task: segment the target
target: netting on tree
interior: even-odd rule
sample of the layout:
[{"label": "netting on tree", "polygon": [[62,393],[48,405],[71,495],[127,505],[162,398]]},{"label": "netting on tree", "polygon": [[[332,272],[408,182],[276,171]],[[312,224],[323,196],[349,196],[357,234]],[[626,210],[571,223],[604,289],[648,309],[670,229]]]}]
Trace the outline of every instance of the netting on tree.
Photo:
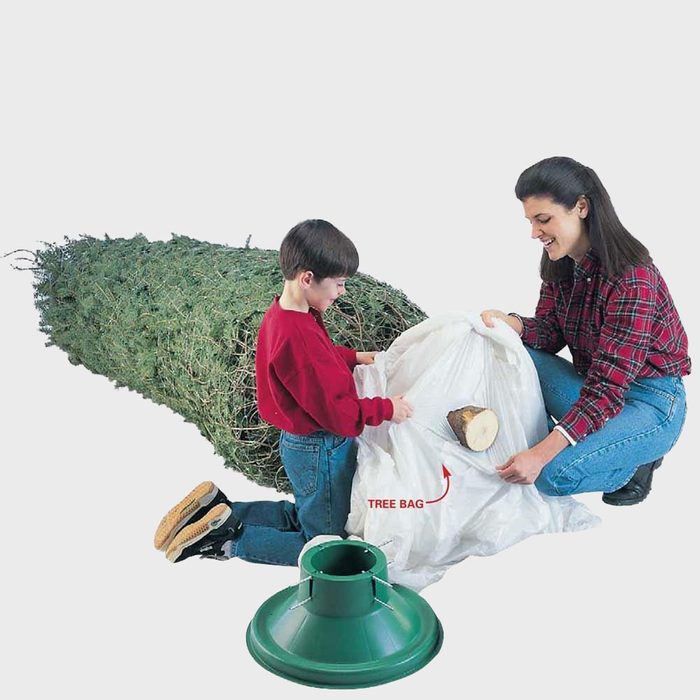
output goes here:
[{"label": "netting on tree", "polygon": [[[40,329],[50,337],[45,346],[57,345],[67,353],[70,362],[84,367],[175,411],[198,428],[227,466],[239,471],[258,484],[289,493],[291,489],[279,459],[278,446],[279,430],[260,419],[256,404],[254,359],[258,327],[275,294],[280,294],[284,285],[276,250],[231,247],[173,234],[170,241],[149,242],[141,233],[129,239],[98,238],[82,235],[75,240],[64,236],[65,244],[45,243],[46,248],[32,252],[35,304],[41,315]],[[426,315],[399,290],[360,272],[347,282],[348,294],[340,298],[323,314],[332,341],[359,350],[385,350],[401,332],[425,319]]]}]

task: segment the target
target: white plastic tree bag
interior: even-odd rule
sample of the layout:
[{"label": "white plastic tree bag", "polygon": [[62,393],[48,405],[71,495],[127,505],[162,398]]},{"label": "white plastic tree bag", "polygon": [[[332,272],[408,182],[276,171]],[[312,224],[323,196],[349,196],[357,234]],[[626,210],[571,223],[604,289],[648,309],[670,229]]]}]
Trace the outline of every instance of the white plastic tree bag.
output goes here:
[{"label": "white plastic tree bag", "polygon": [[[401,334],[386,351],[377,353],[374,364],[357,366],[353,372],[359,396],[392,396],[403,393],[414,409],[412,417],[400,424],[388,422],[376,427],[367,426],[358,438],[357,468],[353,483],[351,509],[346,526],[346,531],[382,548],[388,558],[390,579],[418,591],[441,578],[448,567],[471,555],[492,555],[536,533],[580,530],[598,524],[600,519],[572,497],[548,497],[539,493],[534,485],[511,484],[502,480],[495,469],[514,454],[536,444],[548,434],[545,410],[536,370],[518,335],[505,323],[496,319],[494,328],[487,328],[477,312],[456,312],[425,320]],[[474,452],[461,445],[447,422],[448,411],[469,405],[491,408],[498,416],[499,430],[494,443],[483,452]]]}]

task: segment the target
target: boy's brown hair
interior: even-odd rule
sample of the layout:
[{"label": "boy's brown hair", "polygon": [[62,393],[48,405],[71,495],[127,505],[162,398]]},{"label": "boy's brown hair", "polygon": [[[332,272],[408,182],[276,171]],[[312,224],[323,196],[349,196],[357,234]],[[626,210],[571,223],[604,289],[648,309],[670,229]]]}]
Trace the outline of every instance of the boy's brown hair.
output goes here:
[{"label": "boy's brown hair", "polygon": [[301,271],[311,270],[318,281],[328,277],[350,277],[355,274],[359,265],[359,257],[356,247],[348,237],[327,221],[319,219],[310,219],[301,222],[292,228],[283,239],[280,249],[280,266],[285,279],[292,280]]}]

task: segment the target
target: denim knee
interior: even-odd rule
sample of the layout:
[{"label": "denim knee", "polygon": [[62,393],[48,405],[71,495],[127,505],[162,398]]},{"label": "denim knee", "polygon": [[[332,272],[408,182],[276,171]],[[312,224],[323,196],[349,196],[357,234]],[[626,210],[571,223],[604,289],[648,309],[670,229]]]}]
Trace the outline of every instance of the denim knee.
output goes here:
[{"label": "denim knee", "polygon": [[575,492],[580,480],[571,479],[566,474],[551,468],[547,464],[534,483],[535,486],[540,493],[549,496],[561,496],[570,495]]}]

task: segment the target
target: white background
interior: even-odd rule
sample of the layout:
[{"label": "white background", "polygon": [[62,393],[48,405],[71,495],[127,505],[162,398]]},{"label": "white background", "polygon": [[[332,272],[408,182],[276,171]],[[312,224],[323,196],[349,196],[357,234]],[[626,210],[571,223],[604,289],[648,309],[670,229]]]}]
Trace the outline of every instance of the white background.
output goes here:
[{"label": "white background", "polygon": [[[695,304],[698,182],[697,35],[684,4],[568,3],[476,4],[441,2],[223,2],[17,3],[0,14],[1,95],[0,220],[3,252],[80,234],[169,240],[171,231],[218,243],[276,248],[289,228],[303,218],[327,218],[353,239],[361,255],[360,269],[401,289],[431,316],[445,309],[501,308],[532,315],[537,297],[540,252],[512,189],[522,169],[549,155],[568,155],[595,169],[606,186],[624,226],[648,246],[670,289],[694,349],[699,328]],[[162,514],[200,480],[213,478],[232,499],[281,498],[227,469],[191,423],[68,360],[39,330],[29,272],[14,271],[7,256],[0,277],[3,318],[2,598],[3,686],[12,698],[233,697],[260,691],[306,698],[323,692],[276,678],[255,664],[244,646],[245,627],[263,600],[297,579],[296,569],[193,559],[174,566],[152,547],[152,533]],[[695,376],[685,378],[690,409],[684,433],[656,476],[651,497],[635,508],[608,508],[595,493],[581,497],[604,521],[586,533],[535,536],[494,557],[465,560],[423,593],[445,625],[441,654],[419,673],[380,688],[354,691],[366,696],[581,697],[691,697],[697,661],[697,428]]]}]

